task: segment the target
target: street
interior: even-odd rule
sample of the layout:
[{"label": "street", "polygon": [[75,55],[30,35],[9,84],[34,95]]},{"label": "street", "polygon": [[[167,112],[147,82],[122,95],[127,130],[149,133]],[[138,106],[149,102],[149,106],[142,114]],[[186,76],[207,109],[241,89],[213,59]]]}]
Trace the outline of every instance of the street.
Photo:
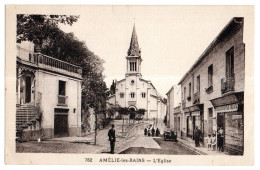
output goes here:
[{"label": "street", "polygon": [[[168,141],[164,141],[163,138],[156,138],[142,137],[146,144],[150,142],[146,142],[149,141],[153,140],[158,144],[157,148],[149,147],[150,146],[136,147],[134,146],[127,149],[119,153],[122,154],[154,154],[159,155],[157,154],[172,155],[196,155],[196,153],[177,142]],[[159,149],[158,147],[159,145]]]},{"label": "street", "polygon": [[[85,137],[68,137],[49,139],[45,141],[38,142],[36,141],[32,141],[21,143],[16,143],[16,151],[22,153],[69,153],[95,153],[108,154],[110,151],[110,147],[107,135],[108,127],[98,131],[97,136],[97,145],[93,144],[94,134],[91,134]],[[128,139],[124,138],[121,133],[122,127],[122,123],[119,119],[112,122],[115,124],[115,128],[117,132],[117,140],[115,146],[115,154],[157,154],[180,155],[195,155],[196,153],[184,146],[179,142],[165,141],[160,137],[148,137],[143,135],[143,129],[138,129],[135,133],[136,135]],[[125,131],[129,131],[128,127],[126,127]]]}]

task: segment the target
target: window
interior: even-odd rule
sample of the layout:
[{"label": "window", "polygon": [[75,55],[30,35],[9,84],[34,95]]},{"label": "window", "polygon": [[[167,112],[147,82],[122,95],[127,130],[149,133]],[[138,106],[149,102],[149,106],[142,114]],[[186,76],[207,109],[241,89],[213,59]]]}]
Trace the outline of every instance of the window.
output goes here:
[{"label": "window", "polygon": [[208,134],[213,134],[213,108],[208,108]]},{"label": "window", "polygon": [[234,47],[233,47],[227,51],[226,54],[226,77],[229,77],[234,75]]},{"label": "window", "polygon": [[136,62],[130,62],[130,71],[136,71],[137,66],[136,68]]},{"label": "window", "polygon": [[133,92],[130,93],[131,98],[135,98],[135,93]]},{"label": "window", "polygon": [[208,68],[208,87],[214,86],[213,85],[213,64],[211,64]]},{"label": "window", "polygon": [[66,95],[65,90],[66,92],[66,82],[65,81],[61,81],[60,79],[59,84],[59,89],[58,94],[64,96]]},{"label": "window", "polygon": [[134,80],[131,80],[131,84],[133,85],[134,84]]},{"label": "window", "polygon": [[25,80],[26,86],[25,85],[26,89],[24,90],[26,90],[25,95],[25,103],[30,103],[31,101],[31,77],[29,76],[27,76]]},{"label": "window", "polygon": [[186,98],[186,87],[184,87],[184,101]]},{"label": "window", "polygon": [[144,92],[141,93],[143,99],[144,98],[146,97],[146,93]]},{"label": "window", "polygon": [[122,92],[118,95],[120,95],[120,98],[124,98],[124,93]]},{"label": "window", "polygon": [[188,98],[191,97],[191,83],[189,83],[189,93]]},{"label": "window", "polygon": [[200,92],[200,75],[198,75],[197,78],[197,92]]}]

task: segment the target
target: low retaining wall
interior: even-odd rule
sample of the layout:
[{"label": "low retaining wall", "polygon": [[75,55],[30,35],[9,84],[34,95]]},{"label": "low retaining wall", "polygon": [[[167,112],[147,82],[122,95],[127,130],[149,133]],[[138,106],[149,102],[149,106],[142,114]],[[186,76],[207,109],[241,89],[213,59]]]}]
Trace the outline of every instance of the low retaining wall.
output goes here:
[{"label": "low retaining wall", "polygon": [[137,124],[133,126],[127,134],[126,133],[125,139],[128,139],[138,134],[138,131],[142,131],[143,133],[143,129],[149,125],[149,123],[139,123],[141,124]]}]

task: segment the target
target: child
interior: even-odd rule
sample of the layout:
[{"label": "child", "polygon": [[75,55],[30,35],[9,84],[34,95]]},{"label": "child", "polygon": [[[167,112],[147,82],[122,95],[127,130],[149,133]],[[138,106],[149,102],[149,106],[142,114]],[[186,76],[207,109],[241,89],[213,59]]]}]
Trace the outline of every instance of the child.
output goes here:
[{"label": "child", "polygon": [[208,135],[207,142],[208,150],[207,148],[208,152],[210,147],[211,148],[212,141],[211,136],[212,135]]},{"label": "child", "polygon": [[212,151],[213,151],[216,146],[217,142],[216,139],[216,135],[214,133],[212,136],[212,143],[211,141]]}]

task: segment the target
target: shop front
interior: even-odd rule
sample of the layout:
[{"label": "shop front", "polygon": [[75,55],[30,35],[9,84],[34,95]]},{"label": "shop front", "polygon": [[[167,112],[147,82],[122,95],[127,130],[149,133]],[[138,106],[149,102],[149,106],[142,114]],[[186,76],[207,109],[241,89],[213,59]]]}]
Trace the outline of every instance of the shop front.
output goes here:
[{"label": "shop front", "polygon": [[182,137],[181,128],[182,127],[181,124],[182,120],[182,116],[181,113],[174,113],[174,131],[177,132],[177,137],[180,138]]},{"label": "shop front", "polygon": [[218,130],[222,128],[224,132],[223,145],[224,151],[228,152],[229,154],[236,155],[243,155],[244,147],[244,112],[243,110],[244,92],[236,92],[238,93],[233,93],[222,97],[211,100],[217,114],[217,128]]},{"label": "shop front", "polygon": [[187,131],[186,133],[188,138],[194,139],[195,128],[197,127],[201,132],[201,141],[203,144],[203,133],[204,129],[203,124],[203,104],[199,104],[189,107],[185,108],[184,110],[186,118],[186,126]]}]

